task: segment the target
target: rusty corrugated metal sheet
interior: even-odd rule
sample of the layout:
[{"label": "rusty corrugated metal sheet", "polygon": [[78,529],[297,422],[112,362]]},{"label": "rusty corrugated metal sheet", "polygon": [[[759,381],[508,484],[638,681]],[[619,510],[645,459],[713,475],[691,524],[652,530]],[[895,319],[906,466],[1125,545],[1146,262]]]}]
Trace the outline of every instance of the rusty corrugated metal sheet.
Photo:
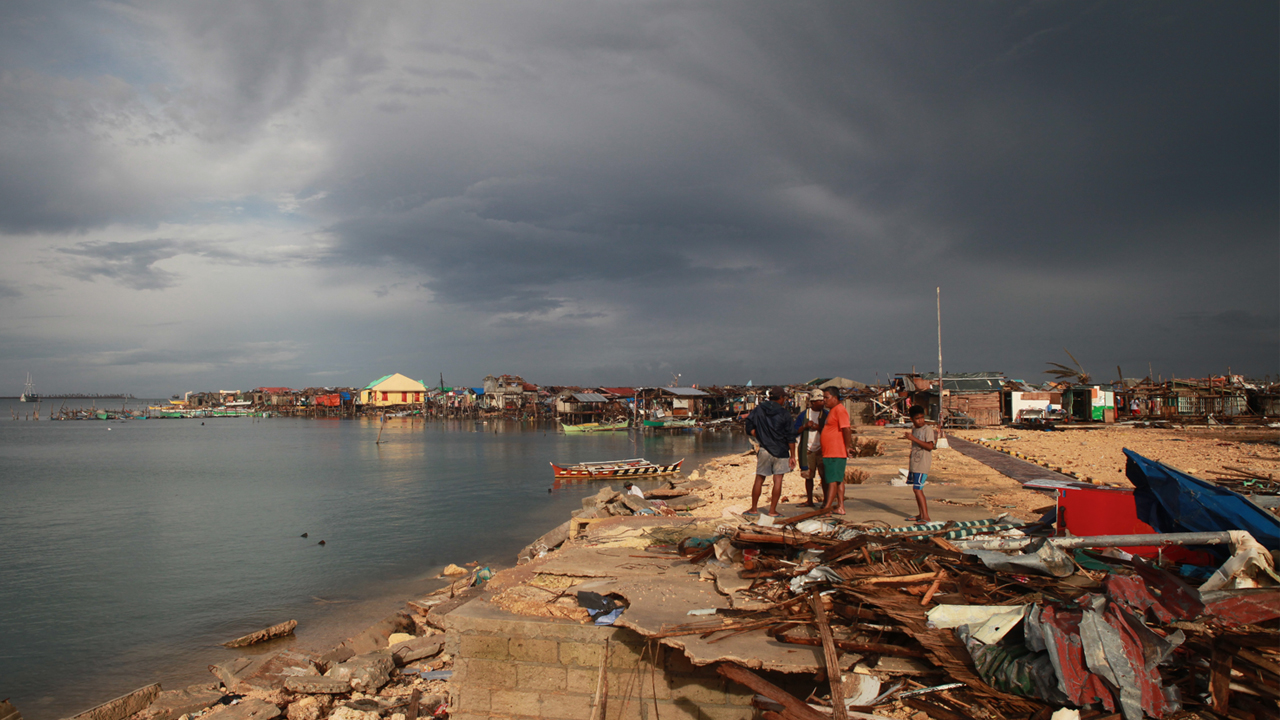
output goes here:
[{"label": "rusty corrugated metal sheet", "polygon": [[1206,593],[1208,597],[1205,602],[1205,614],[1223,622],[1243,624],[1254,624],[1280,617],[1280,589],[1269,588],[1263,589]]}]

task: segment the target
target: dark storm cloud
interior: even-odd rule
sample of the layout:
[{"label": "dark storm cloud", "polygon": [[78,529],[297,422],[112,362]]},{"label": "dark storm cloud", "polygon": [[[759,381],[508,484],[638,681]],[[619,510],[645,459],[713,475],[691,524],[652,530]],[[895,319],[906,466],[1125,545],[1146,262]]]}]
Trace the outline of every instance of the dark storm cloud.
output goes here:
[{"label": "dark storm cloud", "polygon": [[176,149],[179,145],[200,147],[208,165],[231,161],[270,130],[269,120],[294,105],[313,84],[315,74],[336,59],[340,61],[340,83],[347,92],[357,92],[363,79],[384,69],[386,61],[377,48],[360,41],[365,21],[380,24],[378,10],[337,1],[299,2],[169,3],[140,0],[134,3],[18,2],[0,4],[0,167],[0,232],[71,231],[124,222],[145,225],[191,214],[201,201],[199,185],[209,170],[187,166],[193,155]]},{"label": "dark storm cloud", "polygon": [[200,120],[207,133],[237,133],[255,130],[264,119],[289,106],[311,87],[312,79],[330,59],[341,58],[350,84],[385,67],[386,61],[376,47],[362,47],[360,35],[366,22],[379,22],[380,11],[374,5],[328,0],[288,0],[265,2],[201,3],[177,5],[165,2],[145,2],[151,21],[184,39],[178,51],[186,76],[178,91],[190,93],[193,101],[187,110],[191,118]]},{"label": "dark storm cloud", "polygon": [[75,257],[80,261],[64,270],[67,274],[82,280],[90,281],[98,275],[140,290],[157,290],[174,286],[178,276],[173,273],[154,267],[157,262],[169,259],[184,253],[183,243],[162,239],[132,242],[86,242],[70,248],[60,248],[59,252]]},{"label": "dark storm cloud", "polygon": [[[415,63],[411,76],[467,79],[449,93],[514,119],[498,126],[485,117],[438,126],[430,108],[400,107],[468,153],[405,146],[332,194],[332,207],[347,216],[332,227],[347,258],[391,260],[421,270],[438,299],[483,311],[545,312],[608,298],[687,328],[689,307],[704,311],[715,292],[736,291],[749,315],[775,327],[805,310],[777,300],[795,280],[834,291],[854,284],[886,300],[859,308],[850,326],[891,338],[897,335],[890,297],[921,294],[940,283],[968,300],[968,314],[955,318],[956,357],[1008,354],[1023,371],[1042,368],[1044,351],[1023,354],[982,327],[994,308],[1028,334],[1081,324],[1062,304],[1092,293],[1089,346],[1161,317],[1113,289],[1189,312],[1199,302],[1156,278],[1193,283],[1197,274],[1233,276],[1237,282],[1196,312],[1233,316],[1276,287],[1278,82],[1274,6],[1236,5],[1224,11],[1190,3],[1051,3],[947,6],[915,3],[753,4],[608,8],[553,22],[518,12],[470,54],[476,61],[464,72]],[[520,67],[553,101],[531,94],[517,111],[502,104],[490,67]],[[667,309],[647,296],[672,287],[683,288],[683,301]],[[1162,340],[1163,352],[1201,353]],[[616,103],[617,113],[601,110],[601,96]]]},{"label": "dark storm cloud", "polygon": [[156,267],[157,263],[184,255],[200,257],[216,263],[242,266],[284,264],[311,259],[310,255],[293,251],[272,255],[255,255],[226,249],[217,244],[159,238],[127,242],[86,241],[72,246],[57,248],[57,252],[70,258],[70,262],[53,262],[64,274],[90,282],[96,277],[102,277],[137,290],[163,290],[177,285],[181,279],[178,274]]},{"label": "dark storm cloud", "polygon": [[[75,233],[42,246],[57,271],[184,299],[181,274],[207,264],[305,267],[291,282],[354,291],[344,312],[380,344],[380,356],[338,356],[309,368],[421,362],[422,336],[402,333],[405,322],[422,323],[447,374],[472,372],[477,358],[545,382],[665,383],[677,371],[689,382],[777,381],[835,373],[865,380],[925,363],[936,351],[934,287],[943,286],[946,362],[957,370],[998,369],[1038,382],[1065,345],[1091,369],[1177,361],[1180,373],[1246,366],[1261,374],[1276,370],[1280,194],[1280,9],[1273,3],[993,2],[945,5],[921,2],[760,2],[565,4],[560,5],[326,2],[118,3],[97,5],[14,3],[0,13],[0,232],[83,232],[108,225],[137,230],[137,242],[107,242]],[[214,243],[190,238],[236,237],[235,223],[278,215],[315,245],[280,255],[244,242]],[[281,322],[301,339],[331,321],[295,313]],[[820,327],[825,341],[793,349],[788,338]],[[759,338],[781,338],[781,350],[761,352]],[[13,304],[34,302],[26,278]],[[216,377],[235,384],[235,368],[222,364]]]},{"label": "dark storm cloud", "polygon": [[[391,260],[411,265],[431,278],[423,284],[435,293],[438,300],[491,312],[541,312],[560,308],[565,302],[556,289],[578,283],[604,281],[611,287],[640,284],[655,289],[712,281],[724,271],[700,266],[680,250],[692,244],[723,241],[708,240],[709,229],[698,222],[676,223],[669,217],[680,209],[667,206],[668,218],[588,218],[527,184],[520,184],[522,191],[509,196],[499,191],[482,197],[458,198],[425,204],[413,210],[340,222],[332,229],[343,238],[359,238],[346,248],[345,262]],[[622,209],[628,216],[637,208]]]},{"label": "dark storm cloud", "polygon": [[12,283],[0,281],[0,300],[8,298],[16,298],[22,296],[22,292],[15,286]]}]

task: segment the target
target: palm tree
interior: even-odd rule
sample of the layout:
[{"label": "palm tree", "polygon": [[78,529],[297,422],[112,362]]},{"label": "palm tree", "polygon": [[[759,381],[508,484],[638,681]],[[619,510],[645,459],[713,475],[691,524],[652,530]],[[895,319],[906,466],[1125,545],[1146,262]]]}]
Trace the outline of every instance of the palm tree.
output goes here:
[{"label": "palm tree", "polygon": [[1064,348],[1064,350],[1075,365],[1074,369],[1063,364],[1052,362],[1048,363],[1053,367],[1045,372],[1054,376],[1060,380],[1067,380],[1080,385],[1088,384],[1091,378],[1090,374],[1086,372],[1080,364],[1069,351]]}]

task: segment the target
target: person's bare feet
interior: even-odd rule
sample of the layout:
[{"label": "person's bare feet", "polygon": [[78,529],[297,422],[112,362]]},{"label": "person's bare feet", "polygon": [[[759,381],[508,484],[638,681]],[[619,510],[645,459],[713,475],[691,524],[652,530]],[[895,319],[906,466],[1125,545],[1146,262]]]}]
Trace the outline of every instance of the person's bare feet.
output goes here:
[{"label": "person's bare feet", "polygon": [[799,507],[817,508],[817,505],[811,500],[800,504]]}]

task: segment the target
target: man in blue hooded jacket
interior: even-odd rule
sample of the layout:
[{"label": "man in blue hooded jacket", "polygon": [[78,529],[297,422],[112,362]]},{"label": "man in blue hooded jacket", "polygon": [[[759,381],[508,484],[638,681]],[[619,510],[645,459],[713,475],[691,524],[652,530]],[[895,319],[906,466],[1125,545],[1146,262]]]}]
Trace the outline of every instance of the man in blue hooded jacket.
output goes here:
[{"label": "man in blue hooded jacket", "polygon": [[774,477],[768,515],[778,517],[777,505],[781,497],[783,475],[796,467],[796,434],[790,413],[782,404],[787,397],[782,387],[773,387],[768,393],[768,398],[751,411],[746,420],[746,432],[761,445],[757,455],[757,466],[750,507],[748,514],[758,513],[758,505],[765,477],[770,474]]}]

